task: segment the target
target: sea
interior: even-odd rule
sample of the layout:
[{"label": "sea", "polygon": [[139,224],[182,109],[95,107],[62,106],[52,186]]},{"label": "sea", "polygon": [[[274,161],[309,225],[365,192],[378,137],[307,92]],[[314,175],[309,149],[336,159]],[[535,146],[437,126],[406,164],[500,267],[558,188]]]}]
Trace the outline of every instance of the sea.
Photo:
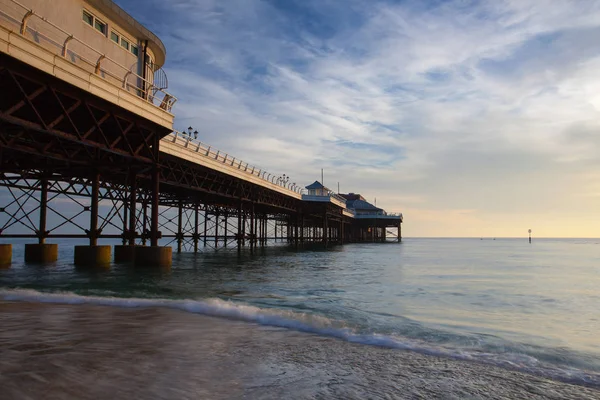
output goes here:
[{"label": "sea", "polygon": [[227,248],[196,253],[175,253],[171,270],[118,265],[95,269],[74,267],[72,260],[72,241],[60,243],[59,261],[49,266],[23,264],[24,243],[13,243],[13,266],[0,270],[0,398],[210,398],[549,398],[600,399],[600,239],[551,239],[449,238],[405,238],[402,243],[363,243],[329,247],[315,246],[293,247],[279,241],[255,250]]}]

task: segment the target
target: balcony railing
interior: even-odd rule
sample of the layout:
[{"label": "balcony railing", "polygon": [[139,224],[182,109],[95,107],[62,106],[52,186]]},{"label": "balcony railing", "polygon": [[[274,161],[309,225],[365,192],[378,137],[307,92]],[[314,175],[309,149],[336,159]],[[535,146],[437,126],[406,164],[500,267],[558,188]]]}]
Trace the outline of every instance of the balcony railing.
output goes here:
[{"label": "balcony railing", "polygon": [[8,28],[16,32],[61,57],[77,65],[86,71],[100,76],[112,84],[138,96],[153,105],[166,111],[170,112],[177,99],[160,87],[155,86],[152,82],[133,72],[133,68],[125,66],[107,56],[103,53],[48,20],[44,17],[15,0],[1,0],[0,4],[6,5],[0,12],[0,24],[10,24]]},{"label": "balcony railing", "polygon": [[281,175],[272,174],[260,168],[247,163],[200,141],[192,138],[188,134],[177,131],[175,131],[163,139],[176,143],[201,156],[206,157],[219,162],[229,167],[243,172],[270,183],[300,194],[302,193],[302,188],[293,183],[289,183],[288,179],[283,179]]}]

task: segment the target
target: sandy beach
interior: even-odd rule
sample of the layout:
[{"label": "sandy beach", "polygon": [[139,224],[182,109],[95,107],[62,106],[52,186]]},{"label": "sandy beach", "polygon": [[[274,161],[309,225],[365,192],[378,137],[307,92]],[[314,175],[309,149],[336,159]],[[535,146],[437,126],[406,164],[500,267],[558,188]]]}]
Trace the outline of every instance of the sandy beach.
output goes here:
[{"label": "sandy beach", "polygon": [[242,398],[275,399],[337,398],[476,399],[598,399],[600,395],[598,389],[579,386],[481,364],[434,357],[411,352],[350,343],[335,339],[276,328],[158,308],[134,309],[87,305],[56,305],[15,302],[0,302],[0,385],[3,399],[233,399]]}]

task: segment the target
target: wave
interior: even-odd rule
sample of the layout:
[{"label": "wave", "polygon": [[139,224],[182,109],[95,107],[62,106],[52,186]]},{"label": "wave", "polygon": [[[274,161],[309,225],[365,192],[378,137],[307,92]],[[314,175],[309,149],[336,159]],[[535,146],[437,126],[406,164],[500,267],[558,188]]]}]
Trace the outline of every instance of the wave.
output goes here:
[{"label": "wave", "polygon": [[331,337],[354,343],[412,351],[428,355],[483,363],[534,374],[570,383],[596,387],[600,387],[600,374],[566,366],[558,366],[542,362],[531,355],[520,353],[494,353],[481,350],[451,348],[434,345],[413,339],[375,333],[362,333],[340,321],[333,320],[323,316],[293,311],[265,308],[214,298],[199,300],[183,300],[84,296],[68,292],[52,293],[41,292],[30,289],[0,289],[0,300],[62,304],[82,305],[84,304],[128,308],[137,308],[158,307],[172,309],[209,316],[225,318],[282,328]]}]

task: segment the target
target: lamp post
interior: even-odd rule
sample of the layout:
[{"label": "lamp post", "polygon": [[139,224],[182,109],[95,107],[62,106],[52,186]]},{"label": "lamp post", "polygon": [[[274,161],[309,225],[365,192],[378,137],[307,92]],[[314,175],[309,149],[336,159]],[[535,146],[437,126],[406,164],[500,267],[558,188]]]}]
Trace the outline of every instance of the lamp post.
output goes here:
[{"label": "lamp post", "polygon": [[192,138],[192,135],[194,135],[194,139],[197,139],[198,137],[198,131],[193,129],[191,126],[187,128],[187,133],[190,139]]}]

